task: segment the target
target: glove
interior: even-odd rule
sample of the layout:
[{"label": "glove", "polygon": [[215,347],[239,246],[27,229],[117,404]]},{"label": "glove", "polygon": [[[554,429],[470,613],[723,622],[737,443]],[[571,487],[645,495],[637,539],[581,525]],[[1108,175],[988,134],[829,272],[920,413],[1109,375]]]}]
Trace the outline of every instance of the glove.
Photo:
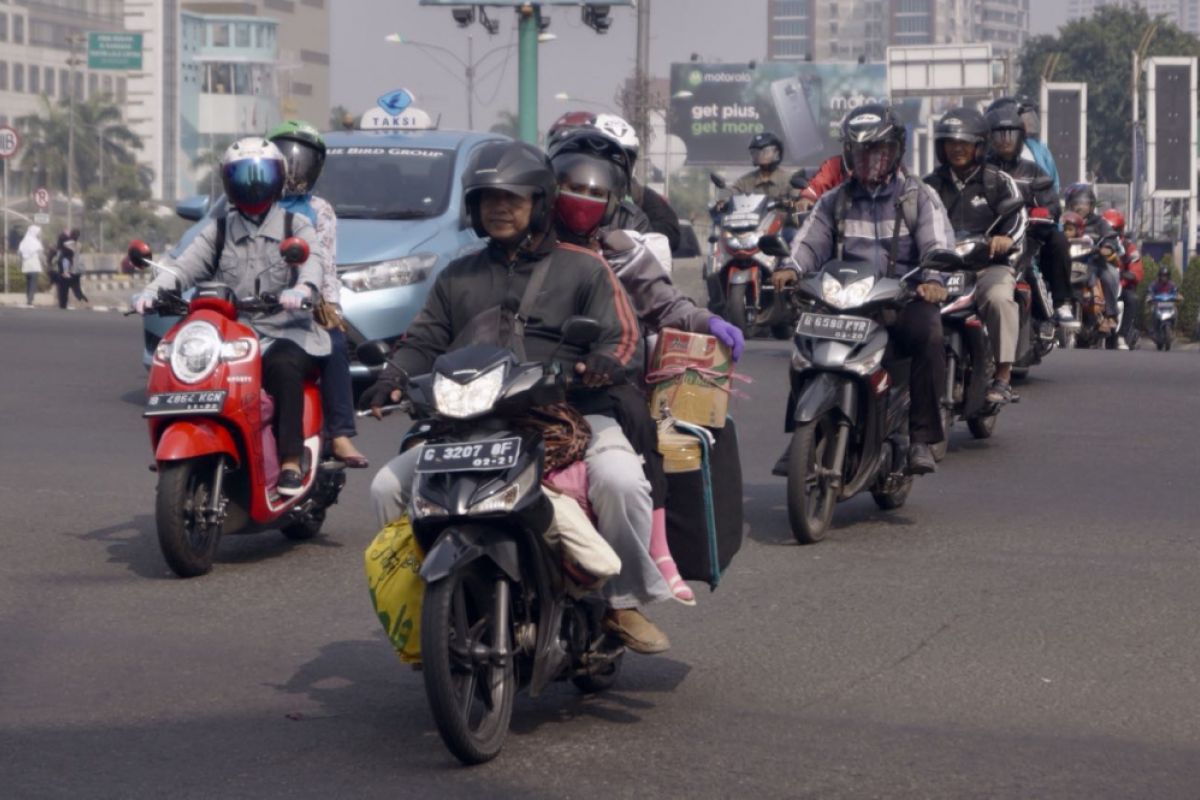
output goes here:
[{"label": "glove", "polygon": [[797,281],[799,277],[799,273],[794,269],[787,267],[782,267],[775,270],[771,277],[771,281],[776,291],[781,291]]},{"label": "glove", "polygon": [[948,292],[946,288],[940,284],[932,282],[920,284],[917,288],[917,294],[928,303],[939,304],[944,301],[948,296]]},{"label": "glove", "polygon": [[312,298],[310,289],[290,288],[282,292],[279,299],[281,306],[286,310],[293,311],[301,309],[304,303]]},{"label": "glove", "polygon": [[709,333],[730,348],[733,361],[737,362],[744,352],[745,340],[740,328],[717,316],[712,316],[708,322]]},{"label": "glove", "polygon": [[133,310],[140,315],[145,315],[147,311],[151,309],[156,301],[156,293],[148,290],[143,290],[133,296],[132,301]]},{"label": "glove", "polygon": [[592,388],[596,388],[624,383],[626,379],[624,366],[612,356],[604,353],[592,352],[583,361],[576,364],[575,370],[581,377],[582,385]]},{"label": "glove", "polygon": [[360,398],[358,406],[361,410],[371,410],[376,419],[382,419],[383,415],[380,409],[385,405],[399,403],[403,398],[404,389],[407,384],[407,376],[401,371],[392,367],[387,367],[374,384],[364,391]]}]

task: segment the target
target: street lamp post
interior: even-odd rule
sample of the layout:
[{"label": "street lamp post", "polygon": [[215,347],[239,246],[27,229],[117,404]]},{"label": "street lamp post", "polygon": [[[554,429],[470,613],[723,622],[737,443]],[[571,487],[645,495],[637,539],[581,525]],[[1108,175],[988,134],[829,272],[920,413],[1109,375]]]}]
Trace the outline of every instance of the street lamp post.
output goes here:
[{"label": "street lamp post", "polygon": [[74,111],[76,91],[76,67],[84,62],[76,57],[78,46],[86,40],[82,34],[74,34],[66,37],[70,54],[67,63],[70,68],[70,84],[68,97],[69,101],[67,186],[67,216],[66,227],[67,231],[73,230],[73,205],[75,174],[75,130]]}]

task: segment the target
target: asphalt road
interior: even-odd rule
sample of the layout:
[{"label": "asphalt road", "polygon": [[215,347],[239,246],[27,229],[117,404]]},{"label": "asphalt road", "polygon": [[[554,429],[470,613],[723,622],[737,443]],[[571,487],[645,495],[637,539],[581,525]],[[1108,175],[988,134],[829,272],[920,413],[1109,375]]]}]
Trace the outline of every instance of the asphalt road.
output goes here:
[{"label": "asphalt road", "polygon": [[[975,442],[959,427],[940,473],[920,480],[903,510],[884,514],[865,496],[842,505],[828,541],[801,549],[787,532],[783,481],[768,474],[783,441],[780,430],[786,345],[755,341],[744,363],[755,382],[734,410],[742,421],[749,538],[715,594],[702,589],[699,607],[660,606],[649,612],[670,634],[674,648],[659,658],[629,656],[619,687],[606,696],[584,699],[566,684],[517,702],[512,735],[502,756],[483,768],[461,769],[442,746],[426,707],[421,677],[396,662],[372,613],[363,580],[362,551],[374,534],[365,502],[370,473],[356,473],[318,540],[295,545],[274,534],[226,539],[213,574],[190,582],[172,578],[160,557],[152,527],[154,480],[142,411],[139,323],[117,316],[0,308],[0,531],[0,797],[13,798],[637,797],[642,798],[1195,798],[1200,795],[1200,500],[1195,417],[1200,361],[1194,353],[1056,352],[1021,390],[1025,401],[1004,411],[992,441]],[[365,424],[359,441],[377,465],[393,452],[404,421]]]}]

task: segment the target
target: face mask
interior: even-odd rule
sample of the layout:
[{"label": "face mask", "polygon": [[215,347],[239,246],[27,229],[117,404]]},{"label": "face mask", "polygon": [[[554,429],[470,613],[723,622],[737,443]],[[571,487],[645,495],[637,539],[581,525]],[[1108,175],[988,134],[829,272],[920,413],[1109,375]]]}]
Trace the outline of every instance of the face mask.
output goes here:
[{"label": "face mask", "polygon": [[560,191],[555,203],[555,208],[558,218],[569,231],[578,235],[587,236],[593,233],[604,220],[608,205],[607,199],[596,198],[565,191]]}]

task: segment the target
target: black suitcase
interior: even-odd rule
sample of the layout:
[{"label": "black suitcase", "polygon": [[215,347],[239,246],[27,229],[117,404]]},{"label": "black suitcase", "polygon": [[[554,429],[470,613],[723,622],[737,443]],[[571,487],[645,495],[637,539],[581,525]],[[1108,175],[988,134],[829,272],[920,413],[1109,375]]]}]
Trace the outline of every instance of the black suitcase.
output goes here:
[{"label": "black suitcase", "polygon": [[[742,478],[736,428],[733,419],[727,419],[726,426],[720,429],[710,429],[676,423],[677,431],[696,434],[701,443],[702,466],[700,470],[667,474],[668,491],[666,509],[668,544],[683,579],[707,582],[712,590],[716,588],[723,572],[741,547],[743,534],[743,511]],[[712,446],[702,431],[707,431],[713,438]]]}]

